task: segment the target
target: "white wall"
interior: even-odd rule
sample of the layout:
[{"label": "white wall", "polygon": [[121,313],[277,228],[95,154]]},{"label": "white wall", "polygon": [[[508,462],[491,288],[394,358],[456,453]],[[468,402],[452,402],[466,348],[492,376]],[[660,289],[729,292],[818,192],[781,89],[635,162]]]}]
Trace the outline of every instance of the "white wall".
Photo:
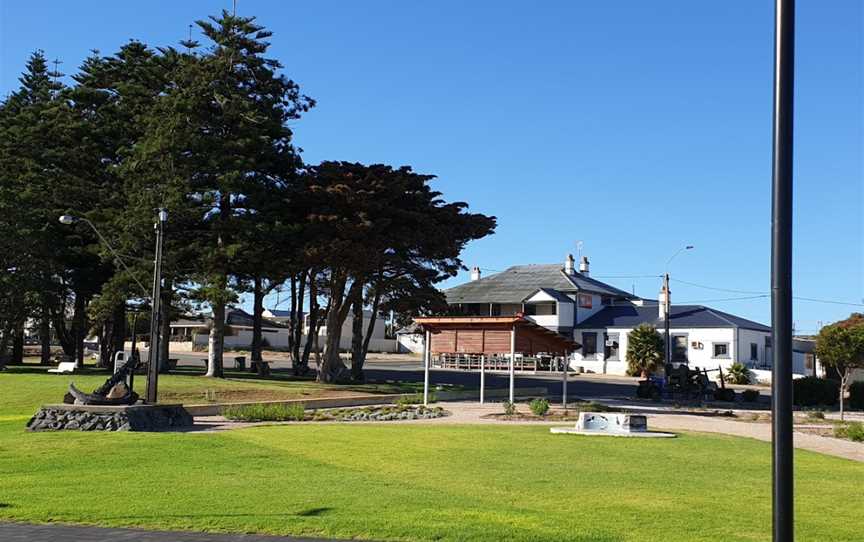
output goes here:
[{"label": "white wall", "polygon": [[405,333],[403,334],[397,334],[398,352],[403,353],[403,352],[422,353],[424,346],[424,337],[422,333]]},{"label": "white wall", "polygon": [[[767,358],[765,346],[765,338],[770,336],[771,333],[745,329],[738,329],[738,339],[737,360],[743,363],[749,367],[763,367],[770,364],[770,360]],[[751,343],[757,344],[757,360],[751,360]]]},{"label": "white wall", "polygon": [[[252,336],[251,329],[239,329],[235,327],[235,334],[224,337],[224,345],[228,348],[247,349],[251,348]],[[369,352],[398,352],[397,340],[371,337],[369,344]],[[288,329],[273,333],[264,333],[263,336],[272,348],[288,348]],[[351,335],[350,331],[343,334],[340,339],[340,349],[346,350],[351,348]],[[195,345],[206,348],[208,344],[208,335],[204,333],[194,335]],[[326,335],[319,336],[319,343],[322,348],[326,339]],[[306,335],[301,335],[301,344],[305,344]]]},{"label": "white wall", "polygon": [[[691,368],[715,369],[719,366],[725,369],[735,361],[732,355],[733,348],[734,328],[671,328],[670,332],[673,336],[677,334],[686,334],[688,347],[688,361]],[[597,346],[598,352],[590,359],[584,359],[581,350],[572,355],[570,365],[573,368],[580,366],[586,371],[600,373],[626,375],[626,353],[628,341],[628,335],[633,328],[610,328],[608,329],[577,329],[574,333],[574,338],[577,342],[582,343],[581,333],[586,332],[596,332],[598,337]],[[619,333],[619,353],[618,360],[608,360],[604,359],[605,332]],[[714,341],[728,343],[730,355],[726,358],[713,358],[713,345]],[[694,348],[693,342],[701,343],[702,348]]]},{"label": "white wall", "polygon": [[573,310],[574,304],[567,302],[561,302],[543,291],[539,291],[530,298],[526,300],[525,304],[540,302],[549,302],[551,301],[556,303],[556,315],[526,315],[526,319],[530,320],[541,326],[557,331],[561,328],[571,328],[573,325]]}]

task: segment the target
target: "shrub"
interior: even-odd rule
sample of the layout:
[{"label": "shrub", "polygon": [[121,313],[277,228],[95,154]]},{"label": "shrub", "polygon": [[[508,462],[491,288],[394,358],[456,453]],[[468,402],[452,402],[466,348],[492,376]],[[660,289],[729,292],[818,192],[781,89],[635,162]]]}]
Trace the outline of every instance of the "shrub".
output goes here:
[{"label": "shrub", "polygon": [[853,382],[849,387],[849,408],[853,410],[864,410],[864,381],[859,381],[857,382]]},{"label": "shrub", "polygon": [[504,414],[510,416],[515,415],[516,413],[516,407],[515,403],[509,401],[505,401],[503,404],[504,410]]},{"label": "shrub", "polygon": [[662,337],[653,326],[643,323],[628,334],[628,345],[626,353],[627,366],[627,374],[631,376],[640,376],[643,371],[649,374],[655,372],[663,360],[664,346]]},{"label": "shrub", "polygon": [[549,404],[548,400],[542,398],[538,398],[531,401],[529,405],[531,412],[538,416],[543,416],[548,413],[549,409]]},{"label": "shrub", "polygon": [[[423,393],[416,393],[409,395],[403,395],[396,399],[395,404],[398,406],[402,406],[423,404]],[[436,398],[434,392],[429,392],[428,398],[428,402],[432,403],[436,402]]]},{"label": "shrub", "polygon": [[742,392],[742,400],[749,403],[756,402],[759,400],[760,393],[756,390],[748,389]]},{"label": "shrub", "polygon": [[750,384],[752,381],[752,373],[745,365],[740,362],[736,361],[728,367],[725,378],[728,383],[741,385],[746,384]]},{"label": "shrub", "polygon": [[833,380],[809,376],[793,380],[793,403],[799,406],[815,406],[819,405],[832,406],[836,404],[838,398],[839,388],[839,383]]},{"label": "shrub", "polygon": [[814,411],[809,411],[806,416],[810,419],[815,420],[824,420],[825,418],[825,414],[821,411],[818,410]]},{"label": "shrub", "polygon": [[834,436],[838,438],[843,438],[851,440],[855,442],[864,442],[864,423],[860,422],[849,422],[848,424],[835,426],[834,431]]},{"label": "shrub", "polygon": [[735,401],[735,390],[728,388],[718,388],[714,390],[713,396],[716,401],[723,401],[730,402]]},{"label": "shrub", "polygon": [[223,412],[223,416],[231,420],[252,422],[261,421],[303,421],[305,418],[305,405],[301,403],[277,404],[262,404],[230,406],[225,408]]}]

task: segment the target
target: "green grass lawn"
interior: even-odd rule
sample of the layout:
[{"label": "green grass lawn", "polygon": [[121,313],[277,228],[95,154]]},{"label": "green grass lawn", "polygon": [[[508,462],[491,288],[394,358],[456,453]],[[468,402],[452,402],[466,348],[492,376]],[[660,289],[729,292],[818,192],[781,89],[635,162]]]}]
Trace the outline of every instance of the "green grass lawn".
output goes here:
[{"label": "green grass lawn", "polygon": [[[40,398],[6,404],[22,375],[0,375],[0,520],[77,522],[101,525],[366,538],[379,540],[728,541],[770,540],[770,445],[754,440],[688,433],[676,439],[621,439],[552,435],[542,426],[466,426],[361,424],[268,426],[218,433],[27,433],[23,426]],[[861,513],[864,464],[801,451],[796,453],[797,540],[861,541]]]},{"label": "green grass lawn", "polygon": [[[201,376],[201,369],[180,366],[176,374],[159,375],[159,402],[177,402],[191,404],[310,398],[363,393],[411,393],[422,389],[422,383],[376,383],[349,385],[323,385],[307,379],[295,379],[289,371],[274,371],[270,377],[262,378],[253,373],[227,370],[225,379],[208,378]],[[46,368],[35,365],[10,367],[0,375],[0,416],[18,411],[33,413],[41,403],[61,403],[71,381],[80,389],[89,392],[103,384],[109,375],[106,371],[98,371],[89,367],[82,373],[69,375],[51,374],[46,373]],[[136,375],[134,387],[139,394],[144,395],[146,375]]]}]

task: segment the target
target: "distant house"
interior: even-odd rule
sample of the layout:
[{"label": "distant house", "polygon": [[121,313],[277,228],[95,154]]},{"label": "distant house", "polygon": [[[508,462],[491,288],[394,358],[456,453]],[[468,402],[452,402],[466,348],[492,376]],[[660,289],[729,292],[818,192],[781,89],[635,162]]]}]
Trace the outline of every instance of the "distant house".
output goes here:
[{"label": "distant house", "polygon": [[[670,314],[666,316],[664,304],[654,300],[641,298],[590,277],[588,258],[583,257],[577,272],[573,256],[568,256],[563,264],[518,265],[484,278],[477,267],[473,269],[470,282],[445,291],[451,315],[472,316],[506,316],[519,315],[580,344],[580,348],[570,356],[570,367],[581,367],[586,371],[601,373],[624,374],[627,366],[625,358],[629,333],[640,324],[646,323],[656,327],[662,334],[665,318],[669,318],[673,362],[711,369],[726,368],[737,360],[755,370],[771,368],[771,331],[769,326],[702,305],[675,305],[670,303]],[[801,343],[795,352],[794,371],[800,374],[807,372],[805,362],[812,349]]]},{"label": "distant house", "polygon": [[[186,349],[181,345],[207,347],[210,327],[210,315],[188,315],[171,322],[171,334],[172,348],[176,350]],[[266,347],[279,348],[287,348],[289,343],[290,311],[274,309],[265,309],[263,313],[262,334]],[[252,315],[240,309],[226,310],[225,346],[229,348],[247,349],[251,347],[252,337]],[[397,347],[395,340],[385,338],[385,323],[383,318],[377,318],[370,343],[370,351],[382,351],[389,352],[396,351]],[[352,335],[352,319],[350,313],[343,327],[340,348],[345,349],[350,348]],[[304,314],[301,341],[304,341],[309,328],[308,314]],[[319,328],[319,343],[323,346],[323,339],[326,335],[326,325]],[[364,334],[372,312],[364,311]]]},{"label": "distant house", "polygon": [[[199,346],[207,345],[212,316],[206,315],[188,315],[179,318],[171,323],[171,341],[177,343],[187,342]],[[253,316],[242,309],[228,309],[226,313],[226,329],[224,343],[227,348],[250,348],[252,341]],[[287,325],[265,317],[262,322],[262,336],[266,346],[281,348],[287,347],[288,341],[288,330]]]}]

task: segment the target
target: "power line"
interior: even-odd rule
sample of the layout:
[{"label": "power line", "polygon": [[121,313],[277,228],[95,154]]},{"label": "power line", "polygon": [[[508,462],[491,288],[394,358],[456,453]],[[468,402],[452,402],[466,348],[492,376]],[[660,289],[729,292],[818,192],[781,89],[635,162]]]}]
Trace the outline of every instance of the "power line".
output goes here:
[{"label": "power line", "polygon": [[[673,278],[670,277],[670,280],[693,286],[710,290],[733,293],[752,294],[756,294],[755,297],[730,298],[729,300],[738,299],[750,299],[760,297],[770,297],[769,293],[762,291],[762,292],[714,287]],[[803,297],[797,296],[793,296],[793,300],[833,304],[849,306],[864,307],[863,303],[854,303],[842,301]]]},{"label": "power line", "polygon": [[670,277],[670,280],[693,286],[716,291],[727,292],[731,293],[752,294],[767,295],[769,292],[761,291],[755,291],[741,290],[722,288],[714,287],[686,281]]}]

